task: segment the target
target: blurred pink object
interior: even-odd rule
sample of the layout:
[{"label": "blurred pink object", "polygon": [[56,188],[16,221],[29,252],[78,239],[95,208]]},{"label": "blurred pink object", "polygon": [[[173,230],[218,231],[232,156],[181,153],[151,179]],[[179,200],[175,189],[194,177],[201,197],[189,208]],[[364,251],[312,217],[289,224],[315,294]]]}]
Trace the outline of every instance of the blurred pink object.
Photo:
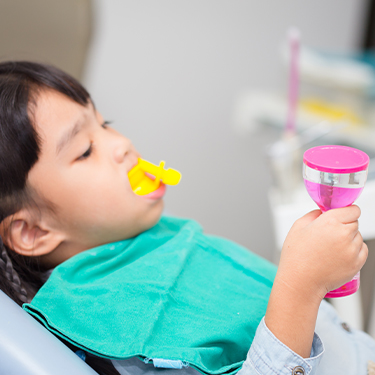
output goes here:
[{"label": "blurred pink object", "polygon": [[[369,159],[368,155],[362,151],[350,147],[333,145],[315,147],[308,150],[304,153],[303,160],[303,176],[306,188],[310,196],[317,204],[323,212],[335,208],[345,207],[351,205],[358,198],[362,191],[366,182]],[[325,297],[330,298],[341,297],[355,293],[358,289],[360,284],[359,272],[352,280],[341,287],[328,293]]]},{"label": "blurred pink object", "polygon": [[300,38],[300,35],[298,30],[293,28],[289,32],[290,63],[289,80],[289,89],[288,112],[286,126],[286,133],[295,133],[296,123],[296,115],[298,99],[299,79],[299,66],[298,62],[299,58]]}]

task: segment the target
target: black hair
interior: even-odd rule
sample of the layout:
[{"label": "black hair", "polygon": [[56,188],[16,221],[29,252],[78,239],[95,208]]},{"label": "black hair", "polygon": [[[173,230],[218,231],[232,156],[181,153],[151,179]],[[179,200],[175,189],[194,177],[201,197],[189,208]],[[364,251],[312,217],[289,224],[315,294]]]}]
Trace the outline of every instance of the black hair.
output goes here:
[{"label": "black hair", "polygon": [[[82,85],[74,78],[57,68],[49,65],[24,61],[10,61],[0,63],[0,223],[23,208],[35,203],[35,194],[27,184],[28,173],[38,160],[41,147],[41,140],[36,131],[33,122],[33,110],[37,104],[38,95],[41,91],[51,89],[63,94],[74,101],[84,106],[91,101],[90,95]],[[0,289],[21,306],[25,302],[29,302],[44,283],[45,271],[37,259],[20,255],[13,251],[0,240]],[[110,375],[119,374],[109,361],[97,357],[87,356],[86,362],[101,374]]]},{"label": "black hair", "polygon": [[[27,179],[29,171],[37,161],[41,146],[41,141],[33,125],[32,111],[35,107],[38,95],[41,90],[52,89],[65,95],[81,105],[87,105],[90,99],[89,95],[79,82],[55,67],[25,61],[13,62],[0,62],[0,222],[28,205],[34,203],[34,194],[27,185]],[[0,288],[20,305],[24,302],[30,301],[38,288],[42,285],[43,281],[40,275],[40,267],[35,260],[28,257],[19,256],[2,244],[0,255],[0,267],[3,271],[0,275]]]}]

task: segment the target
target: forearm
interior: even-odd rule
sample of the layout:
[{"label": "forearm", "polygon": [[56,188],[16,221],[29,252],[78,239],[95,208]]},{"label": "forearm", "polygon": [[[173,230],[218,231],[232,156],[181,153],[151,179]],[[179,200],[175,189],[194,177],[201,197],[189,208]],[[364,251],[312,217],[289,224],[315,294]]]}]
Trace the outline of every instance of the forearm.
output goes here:
[{"label": "forearm", "polygon": [[314,297],[307,295],[301,290],[292,287],[277,275],[271,293],[265,318],[265,322],[270,331],[283,343],[297,354],[304,358],[309,358],[313,340],[316,321],[321,300],[315,296]]},{"label": "forearm", "polygon": [[277,273],[266,313],[265,323],[272,333],[283,343],[296,353],[305,358],[309,357],[313,339],[318,310],[322,300],[327,292],[342,285],[353,277],[363,265],[367,256],[367,249],[358,230],[358,220],[360,212],[359,207],[352,206],[344,208],[331,210],[323,214],[319,211],[313,211],[296,221],[285,240]]}]

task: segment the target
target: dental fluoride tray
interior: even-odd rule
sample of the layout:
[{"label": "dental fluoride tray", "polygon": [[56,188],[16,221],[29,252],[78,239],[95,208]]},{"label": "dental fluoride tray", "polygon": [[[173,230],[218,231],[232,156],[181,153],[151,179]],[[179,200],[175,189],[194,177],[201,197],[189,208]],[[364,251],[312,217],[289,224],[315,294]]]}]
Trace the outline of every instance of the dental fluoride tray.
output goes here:
[{"label": "dental fluoride tray", "polygon": [[165,161],[161,161],[158,166],[139,157],[138,164],[129,171],[128,175],[131,187],[134,193],[138,195],[146,195],[156,190],[160,187],[161,183],[168,185],[176,185],[180,182],[181,176],[180,172],[171,168],[167,169],[164,169]]}]

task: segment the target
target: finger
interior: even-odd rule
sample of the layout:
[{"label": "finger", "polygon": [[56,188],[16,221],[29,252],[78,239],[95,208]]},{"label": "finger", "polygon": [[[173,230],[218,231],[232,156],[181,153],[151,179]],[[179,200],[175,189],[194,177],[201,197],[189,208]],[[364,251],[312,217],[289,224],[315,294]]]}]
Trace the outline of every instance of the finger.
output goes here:
[{"label": "finger", "polygon": [[363,241],[362,245],[361,250],[360,248],[358,259],[360,266],[360,268],[362,268],[366,262],[368,255],[368,246]]},{"label": "finger", "polygon": [[306,214],[299,219],[295,222],[295,225],[299,227],[303,227],[306,226],[315,220],[320,216],[322,215],[322,214],[321,210],[317,209],[318,210],[314,210]]},{"label": "finger", "polygon": [[364,241],[363,243],[363,239],[361,233],[358,231],[355,235],[353,240],[353,244],[358,251],[359,252],[361,251]]},{"label": "finger", "polygon": [[345,227],[348,231],[350,235],[351,233],[353,237],[351,238],[355,238],[359,232],[359,225],[358,220],[347,224],[345,224]]},{"label": "finger", "polygon": [[345,224],[354,222],[358,220],[361,214],[361,212],[360,208],[356,205],[352,205],[348,207],[339,208],[330,210],[325,214],[330,215],[331,215],[335,217],[341,222]]}]

